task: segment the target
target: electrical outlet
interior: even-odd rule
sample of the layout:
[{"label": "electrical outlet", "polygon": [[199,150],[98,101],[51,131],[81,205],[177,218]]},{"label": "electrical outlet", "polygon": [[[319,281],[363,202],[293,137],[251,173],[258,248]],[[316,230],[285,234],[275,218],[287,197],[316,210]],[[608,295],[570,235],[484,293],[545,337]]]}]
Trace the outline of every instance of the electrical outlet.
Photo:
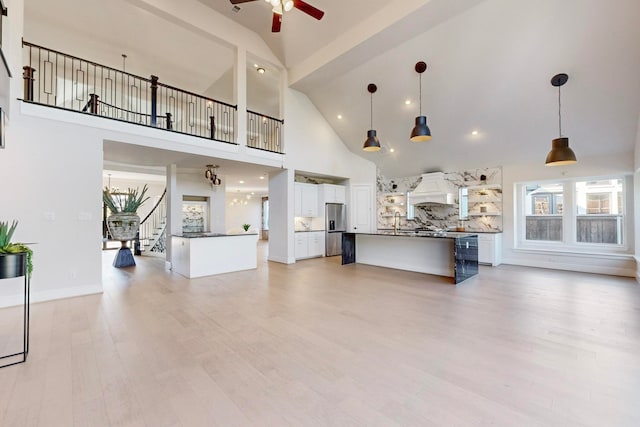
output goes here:
[{"label": "electrical outlet", "polygon": [[56,216],[55,212],[47,211],[48,212],[44,212],[44,216],[45,220],[50,221],[55,221]]},{"label": "electrical outlet", "polygon": [[78,274],[76,269],[72,269],[69,271],[69,275],[71,279],[76,279],[78,275]]}]

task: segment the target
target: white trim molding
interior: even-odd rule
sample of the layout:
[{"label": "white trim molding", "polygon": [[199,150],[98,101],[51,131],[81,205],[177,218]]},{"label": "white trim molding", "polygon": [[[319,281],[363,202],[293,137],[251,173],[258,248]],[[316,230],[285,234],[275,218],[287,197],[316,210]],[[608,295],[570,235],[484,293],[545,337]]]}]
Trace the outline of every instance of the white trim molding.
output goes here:
[{"label": "white trim molding", "polygon": [[[97,284],[93,285],[79,286],[42,291],[31,292],[30,299],[30,303],[46,302],[48,301],[67,298],[103,293],[103,289],[102,284]],[[21,305],[24,303],[24,296],[21,292],[20,294],[10,295],[0,299],[0,308],[4,308]]]}]

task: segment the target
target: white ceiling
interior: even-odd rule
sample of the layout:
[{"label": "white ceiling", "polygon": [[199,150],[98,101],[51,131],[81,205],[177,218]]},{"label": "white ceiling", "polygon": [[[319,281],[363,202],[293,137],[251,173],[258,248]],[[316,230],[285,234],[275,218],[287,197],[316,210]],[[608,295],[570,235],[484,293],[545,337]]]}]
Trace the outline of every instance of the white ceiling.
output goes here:
[{"label": "white ceiling", "polygon": [[[296,10],[286,14],[281,34],[270,33],[271,12],[267,3],[261,0],[240,5],[242,10],[235,15],[228,0],[181,0],[206,5],[261,35],[288,69],[289,83],[296,89],[306,93],[352,152],[374,161],[387,177],[411,176],[429,170],[447,170],[528,162],[543,163],[552,138],[557,137],[557,90],[548,82],[555,73],[569,73],[569,81],[562,89],[563,130],[578,158],[633,151],[640,109],[640,0],[534,0],[308,0],[326,13],[320,22]],[[64,41],[64,32],[37,33],[38,23],[55,22],[99,39],[97,43],[84,42],[86,49],[110,45],[115,61],[121,60],[117,52],[131,52],[133,72],[149,75],[151,66],[164,67],[177,84],[195,91],[213,90],[215,83],[229,73],[233,60],[228,48],[202,36],[136,7],[137,0],[95,0],[50,2],[45,0],[27,0],[25,39],[34,33],[44,45],[49,35]],[[418,76],[412,67],[421,59],[430,66],[423,76],[423,112],[428,118],[434,139],[426,143],[411,144],[408,139],[418,108]],[[378,91],[374,96],[374,124],[384,148],[380,153],[364,153],[361,149],[369,124],[369,95],[366,90],[367,83],[377,83]],[[95,20],[95,10],[101,10],[101,19]],[[99,26],[97,31],[87,21]]]},{"label": "white ceiling", "polygon": [[[239,14],[232,14],[226,1],[199,0],[249,28],[255,29],[287,64],[294,87],[305,92],[352,151],[374,161],[388,177],[413,175],[427,171],[544,161],[552,139],[558,136],[557,112],[557,90],[549,84],[551,77],[559,72],[569,73],[569,81],[562,89],[563,131],[579,158],[631,152],[634,146],[640,110],[640,31],[640,3],[636,0],[617,0],[610,2],[595,0],[539,0],[534,2],[522,0],[386,1],[361,1],[335,2],[318,0],[313,4],[327,12],[321,24],[309,22],[301,29],[284,26],[280,35],[270,34],[270,7],[263,1],[243,4]],[[427,117],[434,138],[428,143],[410,143],[408,138],[418,112],[419,78],[413,67],[421,59],[430,66],[423,76],[423,112]],[[370,121],[368,83],[377,83],[378,91],[374,96],[374,126],[383,145],[380,153],[365,153],[361,150]],[[353,43],[353,30],[361,23],[376,17],[380,31],[359,43]],[[399,20],[386,22],[377,13],[390,6],[410,8],[410,3],[423,3]],[[342,38],[346,47],[329,53],[326,48]],[[287,19],[298,21],[307,18],[297,13]],[[312,62],[317,68],[298,72]],[[319,49],[325,58],[317,59]]]},{"label": "white ceiling", "polygon": [[105,169],[110,171],[139,172],[150,175],[165,176],[166,168],[158,165],[176,164],[179,173],[190,174],[201,177],[205,180],[204,175],[207,164],[219,165],[217,171],[223,182],[227,192],[239,192],[244,194],[253,192],[259,195],[266,195],[268,191],[268,174],[276,168],[229,160],[215,158],[175,151],[133,145],[116,141],[105,140],[103,145]]}]

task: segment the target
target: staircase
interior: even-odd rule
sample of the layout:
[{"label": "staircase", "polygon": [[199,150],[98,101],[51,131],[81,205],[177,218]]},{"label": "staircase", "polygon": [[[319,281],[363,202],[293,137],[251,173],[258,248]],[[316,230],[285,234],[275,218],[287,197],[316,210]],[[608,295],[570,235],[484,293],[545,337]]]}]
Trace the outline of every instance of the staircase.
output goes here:
[{"label": "staircase", "polygon": [[167,211],[166,198],[166,187],[164,192],[152,210],[141,222],[139,231],[140,253],[142,255],[149,256],[164,257],[166,253],[166,215]]}]

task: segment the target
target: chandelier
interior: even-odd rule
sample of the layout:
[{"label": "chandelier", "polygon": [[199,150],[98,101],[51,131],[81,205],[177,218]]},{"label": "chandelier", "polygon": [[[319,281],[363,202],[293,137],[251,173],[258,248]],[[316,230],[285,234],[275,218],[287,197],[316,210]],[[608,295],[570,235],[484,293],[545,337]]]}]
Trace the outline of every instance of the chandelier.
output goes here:
[{"label": "chandelier", "polygon": [[206,165],[205,176],[205,177],[212,187],[218,186],[221,184],[221,180],[217,175],[217,171],[218,165]]}]

